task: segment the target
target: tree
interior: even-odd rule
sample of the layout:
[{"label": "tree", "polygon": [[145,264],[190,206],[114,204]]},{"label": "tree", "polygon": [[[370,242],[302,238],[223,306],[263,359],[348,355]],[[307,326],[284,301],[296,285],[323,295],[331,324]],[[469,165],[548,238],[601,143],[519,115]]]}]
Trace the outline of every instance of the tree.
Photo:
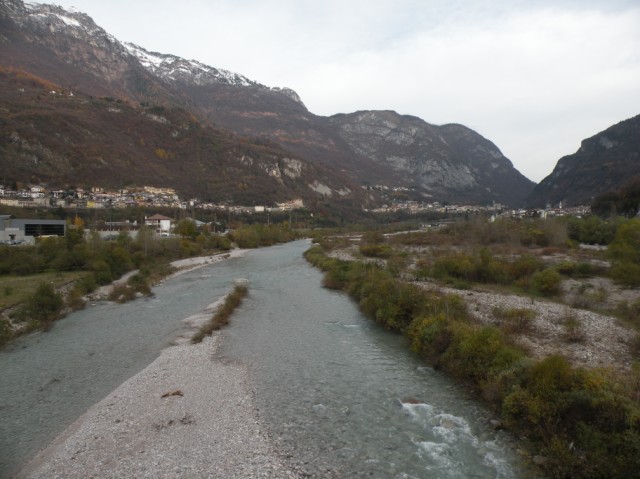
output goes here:
[{"label": "tree", "polygon": [[617,281],[627,286],[635,287],[640,285],[640,220],[636,219],[632,219],[618,227],[614,239],[608,247],[608,254],[612,263],[610,274]]},{"label": "tree", "polygon": [[179,221],[174,229],[174,233],[180,235],[185,238],[195,239],[198,234],[198,231],[195,222],[191,219],[187,218]]}]

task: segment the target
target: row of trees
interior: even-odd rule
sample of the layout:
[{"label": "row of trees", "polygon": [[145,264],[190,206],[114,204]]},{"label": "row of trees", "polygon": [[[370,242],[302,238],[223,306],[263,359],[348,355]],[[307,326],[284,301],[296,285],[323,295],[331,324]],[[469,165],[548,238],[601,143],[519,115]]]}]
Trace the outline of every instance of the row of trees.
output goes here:
[{"label": "row of trees", "polygon": [[[66,236],[42,238],[33,246],[0,246],[0,274],[27,275],[44,272],[75,271],[82,275],[64,296],[49,284],[41,283],[33,294],[14,311],[13,318],[25,324],[23,332],[43,327],[47,328],[69,308],[76,309],[84,306],[83,297],[101,285],[108,284],[133,269],[138,269],[137,273],[129,278],[127,282],[114,288],[110,299],[117,301],[126,301],[141,295],[151,295],[151,285],[171,272],[170,262],[177,259],[228,250],[235,244],[244,249],[270,245],[295,239],[297,234],[284,225],[268,226],[259,224],[243,226],[227,236],[211,235],[207,230],[199,231],[191,221],[180,222],[178,232],[182,237],[158,237],[150,228],[142,227],[133,238],[128,232],[122,232],[114,239],[104,240],[96,232],[86,236],[81,219],[68,227]],[[0,321],[0,343],[10,339],[13,333],[5,322]]]}]

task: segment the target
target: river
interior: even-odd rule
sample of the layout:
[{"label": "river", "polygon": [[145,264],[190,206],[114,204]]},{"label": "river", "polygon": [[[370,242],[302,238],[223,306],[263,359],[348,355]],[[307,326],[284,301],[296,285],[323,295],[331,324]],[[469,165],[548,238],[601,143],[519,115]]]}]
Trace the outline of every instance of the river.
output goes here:
[{"label": "river", "polygon": [[321,273],[309,266],[301,256],[309,242],[301,241],[259,250],[175,277],[154,289],[155,297],[125,304],[99,303],[59,321],[50,332],[28,335],[0,352],[0,477],[9,476],[88,408],[128,378],[149,364],[183,329],[181,319],[199,312],[229,289],[234,278],[248,278],[250,294],[225,330],[219,356],[248,364],[260,416],[280,450],[302,469],[319,477],[438,478],[498,478],[523,477],[525,473],[509,437],[487,425],[490,415],[463,389],[429,367],[407,350],[404,340],[366,320],[346,295],[321,288]]}]

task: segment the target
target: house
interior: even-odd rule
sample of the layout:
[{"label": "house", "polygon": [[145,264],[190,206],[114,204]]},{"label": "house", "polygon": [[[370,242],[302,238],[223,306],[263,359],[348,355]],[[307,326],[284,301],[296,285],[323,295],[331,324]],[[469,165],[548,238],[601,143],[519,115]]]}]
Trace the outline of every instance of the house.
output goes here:
[{"label": "house", "polygon": [[39,186],[34,186],[30,188],[30,194],[31,198],[44,198],[45,196],[45,192],[43,187]]},{"label": "house", "polygon": [[35,243],[35,238],[42,236],[64,236],[66,232],[66,221],[62,220],[19,219],[17,219],[10,215],[0,215],[0,242],[13,244],[25,242],[31,244]]},{"label": "house", "polygon": [[145,217],[145,225],[151,228],[158,234],[165,234],[170,232],[172,219],[168,217],[158,214],[149,217]]}]

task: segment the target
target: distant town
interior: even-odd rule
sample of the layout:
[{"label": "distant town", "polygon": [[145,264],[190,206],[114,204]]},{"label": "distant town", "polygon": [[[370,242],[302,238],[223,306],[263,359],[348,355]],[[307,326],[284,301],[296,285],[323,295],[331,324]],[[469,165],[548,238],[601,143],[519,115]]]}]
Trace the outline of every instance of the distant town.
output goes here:
[{"label": "distant town", "polygon": [[208,203],[194,198],[187,200],[180,198],[174,188],[162,188],[147,186],[117,189],[117,191],[109,190],[100,187],[63,189],[50,189],[41,185],[29,186],[25,188],[13,189],[0,185],[0,205],[27,208],[66,208],[75,209],[79,208],[96,209],[122,209],[130,207],[155,208],[169,208],[188,209],[193,208],[209,210],[228,210],[235,213],[247,213],[271,211],[285,211],[304,208],[304,203],[302,199],[294,199],[271,206],[259,205],[248,206]]},{"label": "distant town", "polygon": [[[402,211],[417,214],[432,212],[444,214],[467,214],[484,212],[489,214],[490,220],[494,220],[500,216],[507,216],[513,218],[536,217],[545,218],[551,216],[583,216],[591,213],[591,207],[585,205],[566,208],[561,202],[554,206],[548,203],[544,209],[511,209],[499,203],[484,206],[472,205],[460,205],[436,201],[430,202],[423,202],[412,200],[400,200],[394,199],[379,207],[368,211],[375,213],[389,213]],[[382,185],[367,186],[367,189],[378,191],[387,196],[391,193],[405,193],[413,190],[408,187],[390,187]]]},{"label": "distant town", "polygon": [[[305,208],[304,201],[299,198],[269,206],[265,205],[231,205],[224,203],[216,203],[204,202],[196,198],[186,199],[180,198],[175,189],[146,186],[108,190],[100,187],[60,189],[50,189],[42,185],[36,185],[14,189],[0,185],[0,205],[27,208],[53,208],[122,209],[130,207],[222,210],[237,213],[254,213],[288,211]],[[543,209],[528,210],[522,209],[511,209],[499,203],[484,206],[451,204],[437,201],[429,202],[422,202],[410,200],[392,200],[378,208],[366,210],[373,213],[407,212],[411,214],[431,213],[450,214],[473,214],[481,212],[488,213],[492,220],[500,216],[516,217],[539,217],[572,215],[579,216],[590,214],[590,206],[580,206],[565,208],[561,203],[553,207],[549,205]]]}]

